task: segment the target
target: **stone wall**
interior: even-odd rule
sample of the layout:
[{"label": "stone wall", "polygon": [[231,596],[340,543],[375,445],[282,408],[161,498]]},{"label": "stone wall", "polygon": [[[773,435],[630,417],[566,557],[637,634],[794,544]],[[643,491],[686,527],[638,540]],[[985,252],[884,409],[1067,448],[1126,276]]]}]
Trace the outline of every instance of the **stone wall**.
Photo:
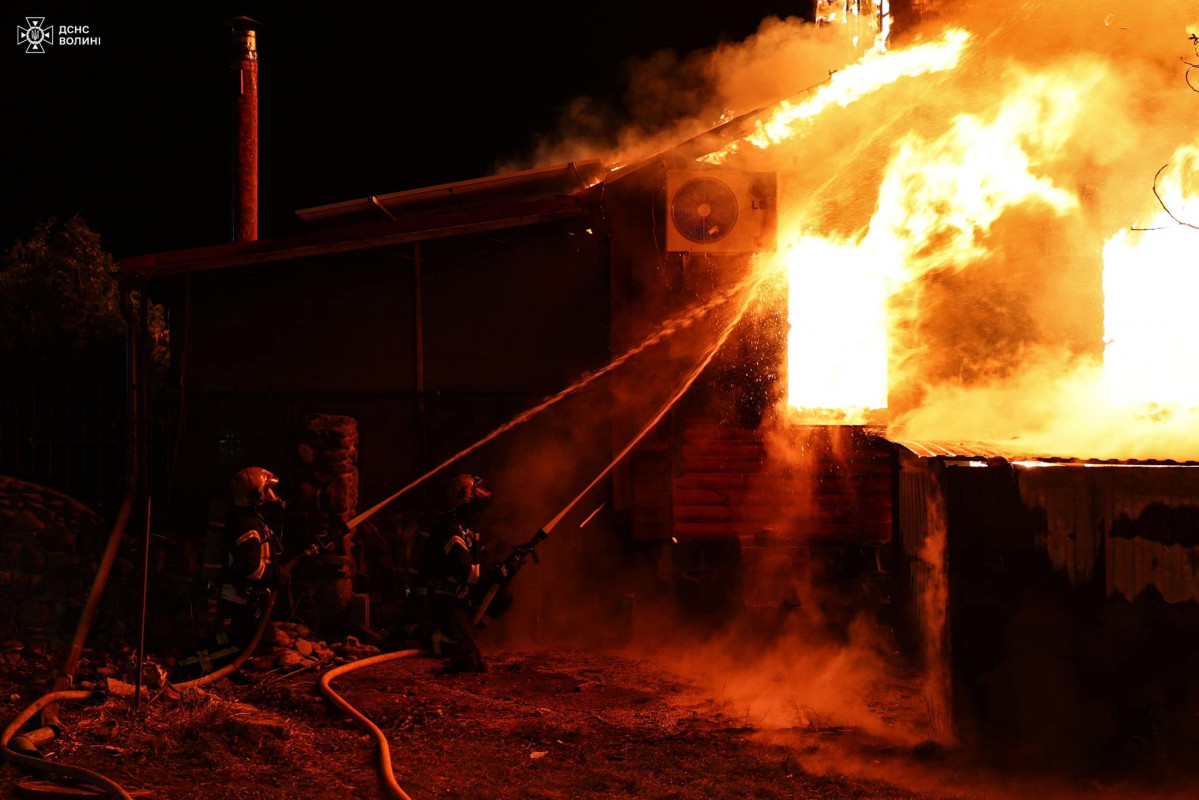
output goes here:
[{"label": "stone wall", "polygon": [[27,646],[42,647],[69,641],[89,591],[110,530],[110,523],[93,510],[70,497],[35,483],[0,475],[0,643],[19,641]]},{"label": "stone wall", "polygon": [[349,626],[355,573],[354,534],[341,535],[343,525],[357,515],[359,477],[358,468],[358,424],[352,417],[315,413],[305,418],[297,451],[300,459],[299,494],[295,509],[303,514],[305,529],[315,538],[332,543],[330,547],[313,560],[309,560],[297,568],[293,595],[299,598],[297,612],[303,618],[311,618],[318,634],[328,637],[342,636]]}]

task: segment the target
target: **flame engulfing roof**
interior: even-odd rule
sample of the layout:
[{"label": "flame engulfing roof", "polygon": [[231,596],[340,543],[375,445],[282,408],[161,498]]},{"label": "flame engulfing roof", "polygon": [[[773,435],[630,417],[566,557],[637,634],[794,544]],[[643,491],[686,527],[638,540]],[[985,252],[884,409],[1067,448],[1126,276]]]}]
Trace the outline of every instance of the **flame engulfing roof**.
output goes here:
[{"label": "flame engulfing roof", "polygon": [[1017,442],[1002,443],[946,440],[910,440],[884,436],[887,440],[920,458],[937,458],[971,460],[1002,459],[1011,463],[1034,464],[1068,464],[1124,466],[1199,466],[1199,462],[1152,459],[1099,459],[1081,456],[1048,455],[1042,452],[1021,448]]}]

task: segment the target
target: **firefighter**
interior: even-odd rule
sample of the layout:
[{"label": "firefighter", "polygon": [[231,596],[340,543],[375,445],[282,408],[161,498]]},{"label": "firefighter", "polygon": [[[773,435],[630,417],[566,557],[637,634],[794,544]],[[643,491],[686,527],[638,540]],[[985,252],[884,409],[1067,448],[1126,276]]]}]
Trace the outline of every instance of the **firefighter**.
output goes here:
[{"label": "firefighter", "polygon": [[[404,619],[398,627],[399,638],[414,642],[449,660],[450,671],[485,671],[485,664],[474,634],[472,607],[481,597],[485,589],[486,567],[486,547],[478,530],[483,515],[492,502],[492,496],[478,476],[465,474],[454,477],[450,487],[451,510],[437,517],[427,531],[419,532],[414,585],[410,590]],[[496,618],[511,602],[505,595],[495,599],[489,608],[489,615]]]},{"label": "firefighter", "polygon": [[285,505],[275,492],[279,479],[268,470],[258,467],[249,467],[234,474],[230,486],[232,503],[224,529],[226,560],[220,603],[223,617],[230,619],[229,638],[231,644],[239,650],[248,645],[267,610],[269,597],[277,577],[277,566],[282,550],[280,538],[267,522],[266,514],[273,510],[283,511]]}]

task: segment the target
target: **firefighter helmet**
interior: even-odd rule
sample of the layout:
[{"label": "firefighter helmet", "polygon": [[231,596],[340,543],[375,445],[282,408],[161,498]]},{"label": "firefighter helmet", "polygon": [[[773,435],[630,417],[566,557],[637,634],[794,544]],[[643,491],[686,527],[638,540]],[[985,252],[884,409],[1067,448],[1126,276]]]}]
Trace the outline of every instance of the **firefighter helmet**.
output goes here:
[{"label": "firefighter helmet", "polygon": [[450,498],[452,506],[456,510],[468,504],[478,502],[481,506],[489,503],[492,497],[491,492],[483,487],[483,481],[481,477],[468,474],[459,474],[451,481],[450,490]]},{"label": "firefighter helmet", "polygon": [[260,467],[248,467],[236,473],[233,477],[230,485],[232,497],[234,504],[240,506],[253,507],[267,503],[277,503],[281,501],[273,489],[279,482],[278,478],[272,473]]}]

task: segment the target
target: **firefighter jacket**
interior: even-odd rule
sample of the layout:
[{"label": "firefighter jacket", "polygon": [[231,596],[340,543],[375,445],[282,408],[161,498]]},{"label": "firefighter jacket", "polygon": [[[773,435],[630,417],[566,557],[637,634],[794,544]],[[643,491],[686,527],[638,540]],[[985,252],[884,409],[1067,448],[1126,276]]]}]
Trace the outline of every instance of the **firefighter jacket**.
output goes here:
[{"label": "firefighter jacket", "polygon": [[225,578],[221,594],[222,599],[239,604],[245,604],[250,601],[252,595],[268,587],[274,577],[274,565],[281,553],[280,539],[269,526],[259,510],[235,505],[230,510],[225,526],[226,556]]},{"label": "firefighter jacket", "polygon": [[424,593],[465,599],[480,580],[486,553],[480,534],[465,527],[452,513],[439,517],[428,533],[428,539],[422,565],[420,570]]}]

